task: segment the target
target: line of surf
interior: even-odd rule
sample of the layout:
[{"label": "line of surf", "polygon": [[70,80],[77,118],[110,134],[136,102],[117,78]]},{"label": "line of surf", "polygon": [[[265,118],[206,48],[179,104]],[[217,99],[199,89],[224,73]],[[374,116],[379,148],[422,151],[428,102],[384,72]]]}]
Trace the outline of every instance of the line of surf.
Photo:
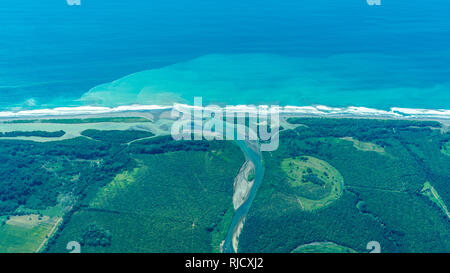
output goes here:
[{"label": "line of surf", "polygon": [[[419,109],[394,107],[389,110],[383,110],[371,108],[351,106],[349,107],[332,107],[321,105],[316,105],[312,106],[280,106],[274,107],[282,114],[295,114],[317,116],[341,116],[395,118],[423,118],[446,119],[450,119],[450,110],[442,109]],[[90,106],[66,107],[12,111],[0,111],[0,118],[4,119],[13,118],[26,118],[50,116],[65,116],[88,115],[142,111],[169,110],[173,108],[184,109],[195,108],[195,106],[184,104],[174,104],[173,106],[155,105],[130,105],[114,107]],[[255,107],[251,105],[237,105],[233,106],[228,106],[223,109],[234,112],[250,112],[254,111]],[[269,106],[263,105],[258,109],[269,109]],[[207,109],[209,106],[201,107]]]}]

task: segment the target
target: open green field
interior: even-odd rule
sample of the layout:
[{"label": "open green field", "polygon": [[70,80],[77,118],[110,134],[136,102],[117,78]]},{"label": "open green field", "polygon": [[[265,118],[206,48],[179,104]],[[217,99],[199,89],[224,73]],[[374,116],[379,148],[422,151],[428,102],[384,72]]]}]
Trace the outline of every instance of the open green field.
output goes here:
[{"label": "open green field", "polygon": [[445,215],[449,218],[450,218],[450,214],[445,203],[439,195],[438,193],[432,185],[428,182],[426,182],[423,187],[421,191],[421,193],[428,197],[428,198],[440,208],[441,208]]},{"label": "open green field", "polygon": [[366,142],[360,141],[351,137],[344,137],[343,140],[346,140],[352,142],[354,147],[359,150],[361,151],[374,152],[381,154],[383,154],[385,153],[385,149],[382,147],[376,144],[370,142]]},{"label": "open green field", "polygon": [[141,172],[142,172],[144,168],[143,163],[139,163],[140,166],[130,171],[127,170],[122,173],[117,174],[112,181],[105,186],[99,189],[93,200],[90,200],[89,207],[100,207],[106,202],[111,199],[114,199],[117,194],[124,190],[130,185],[135,182],[137,177],[142,176]]},{"label": "open green field", "polygon": [[70,241],[81,241],[88,226],[95,224],[111,234],[111,243],[107,246],[83,245],[81,252],[217,252],[230,223],[232,215],[232,204],[233,182],[244,160],[242,153],[238,147],[229,142],[222,142],[208,151],[180,151],[157,154],[133,154],[138,166],[133,170],[116,175],[112,182],[99,189],[87,204],[74,213],[49,249],[52,252],[65,252],[66,244]]},{"label": "open green field", "polygon": [[61,218],[55,217],[49,218],[48,216],[44,216],[42,220],[38,220],[38,215],[26,215],[22,216],[14,216],[4,224],[0,226],[0,253],[25,253],[36,252],[40,250],[48,237],[55,229]]},{"label": "open green field", "polygon": [[316,243],[311,243],[300,246],[293,251],[291,252],[294,253],[356,253],[356,251],[350,248],[331,242],[314,242]]},{"label": "open green field", "polygon": [[342,176],[339,171],[325,161],[309,156],[300,156],[302,157],[284,159],[281,163],[281,167],[287,176],[287,181],[292,188],[300,205],[303,210],[310,211],[325,207],[342,196],[344,184]]}]

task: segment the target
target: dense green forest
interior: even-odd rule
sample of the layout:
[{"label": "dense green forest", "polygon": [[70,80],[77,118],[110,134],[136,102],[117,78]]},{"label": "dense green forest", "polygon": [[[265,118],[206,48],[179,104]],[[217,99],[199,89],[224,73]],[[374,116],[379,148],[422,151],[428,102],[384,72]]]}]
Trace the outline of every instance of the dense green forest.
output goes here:
[{"label": "dense green forest", "polygon": [[[431,182],[446,204],[450,203],[450,158],[441,153],[442,144],[449,138],[449,134],[441,134],[439,123],[431,122],[349,119],[321,119],[297,118],[288,119],[290,123],[298,125],[294,130],[283,131],[280,136],[280,147],[276,152],[264,153],[265,177],[252,207],[240,238],[239,250],[243,252],[290,252],[299,246],[314,242],[333,242],[362,252],[366,251],[366,244],[370,241],[380,241],[383,252],[450,252],[450,232],[449,219],[438,207],[420,192],[425,182]],[[311,212],[302,210],[285,174],[282,170],[281,163],[285,158],[293,158],[306,155],[316,157],[329,163],[341,173],[344,179],[345,190],[341,198],[325,208]],[[364,151],[356,149],[353,142],[343,139],[348,136],[362,142],[372,142],[383,147],[385,152]]]},{"label": "dense green forest", "polygon": [[68,241],[83,241],[82,252],[210,252],[219,250],[220,242],[213,239],[214,234],[223,233],[219,228],[229,228],[220,226],[222,219],[232,204],[233,181],[244,161],[242,153],[237,146],[230,142],[201,142],[203,147],[208,147],[209,151],[193,150],[187,145],[167,145],[172,142],[171,138],[162,137],[158,139],[146,140],[146,144],[155,143],[166,143],[168,150],[155,153],[136,153],[143,144],[138,142],[127,150],[138,163],[134,170],[119,174],[112,182],[96,191],[84,199],[80,207],[73,211],[61,230],[49,243],[48,252],[64,252]]},{"label": "dense green forest", "polygon": [[86,187],[94,187],[107,183],[120,170],[132,167],[133,162],[122,147],[93,141],[81,137],[73,139],[54,142],[41,143],[28,141],[8,140],[0,140],[0,197],[0,215],[12,214],[19,206],[24,205],[28,208],[35,209],[43,209],[57,204],[57,197],[61,194],[70,194],[78,198],[82,198]]}]

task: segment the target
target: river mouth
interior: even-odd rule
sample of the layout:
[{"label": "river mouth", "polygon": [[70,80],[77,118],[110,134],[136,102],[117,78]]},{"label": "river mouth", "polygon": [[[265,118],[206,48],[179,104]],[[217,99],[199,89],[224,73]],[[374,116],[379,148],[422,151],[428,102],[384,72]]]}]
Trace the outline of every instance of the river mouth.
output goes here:
[{"label": "river mouth", "polygon": [[243,152],[247,160],[251,161],[253,164],[255,169],[254,180],[253,185],[249,192],[248,197],[239,207],[235,212],[222,247],[222,253],[237,253],[237,241],[241,231],[245,223],[245,220],[262,180],[264,173],[264,169],[262,163],[262,155],[259,149],[259,146],[257,146],[257,151],[255,151],[255,144],[248,141],[236,140],[236,143],[240,148]]}]

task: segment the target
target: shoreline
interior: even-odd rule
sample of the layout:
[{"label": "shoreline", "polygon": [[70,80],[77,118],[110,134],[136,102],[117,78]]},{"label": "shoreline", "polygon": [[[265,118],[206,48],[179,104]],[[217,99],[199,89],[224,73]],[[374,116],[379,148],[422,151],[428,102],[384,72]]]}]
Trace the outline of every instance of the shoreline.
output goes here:
[{"label": "shoreline", "polygon": [[[352,106],[344,107],[333,107],[322,105],[300,106],[279,106],[259,105],[260,109],[271,109],[276,108],[282,114],[307,114],[317,116],[348,115],[353,116],[390,117],[420,118],[421,117],[450,119],[450,110],[446,109],[431,109],[391,107],[389,111],[373,108]],[[8,119],[27,118],[59,117],[78,116],[84,115],[115,114],[130,112],[147,112],[162,111],[176,109],[198,109],[199,106],[194,106],[184,104],[162,105],[142,105],[135,104],[115,107],[89,106],[59,107],[29,110],[9,111],[0,111],[0,120]],[[220,108],[235,112],[247,112],[255,109],[255,105],[226,105],[228,106]],[[208,109],[209,106],[200,106],[203,109]]]},{"label": "shoreline", "polygon": [[[84,118],[121,117],[142,117],[154,121],[161,118],[167,119],[171,119],[170,112],[174,109],[194,109],[194,106],[182,104],[176,104],[172,106],[154,105],[134,105],[114,107],[83,106],[77,107],[63,107],[33,110],[26,110],[14,112],[0,112],[0,125],[10,121],[21,120],[32,120]],[[440,109],[434,109],[393,108],[389,111],[362,107],[350,107],[340,108],[317,105],[315,106],[295,106],[275,107],[279,110],[280,118],[300,117],[307,118],[334,118],[367,119],[402,120],[433,121],[441,122],[444,131],[450,131],[450,110]],[[250,113],[255,111],[254,106],[242,105],[224,107],[223,109],[236,113],[243,112]],[[270,110],[269,106],[264,105],[260,108]],[[206,109],[209,107],[200,107]]]}]

